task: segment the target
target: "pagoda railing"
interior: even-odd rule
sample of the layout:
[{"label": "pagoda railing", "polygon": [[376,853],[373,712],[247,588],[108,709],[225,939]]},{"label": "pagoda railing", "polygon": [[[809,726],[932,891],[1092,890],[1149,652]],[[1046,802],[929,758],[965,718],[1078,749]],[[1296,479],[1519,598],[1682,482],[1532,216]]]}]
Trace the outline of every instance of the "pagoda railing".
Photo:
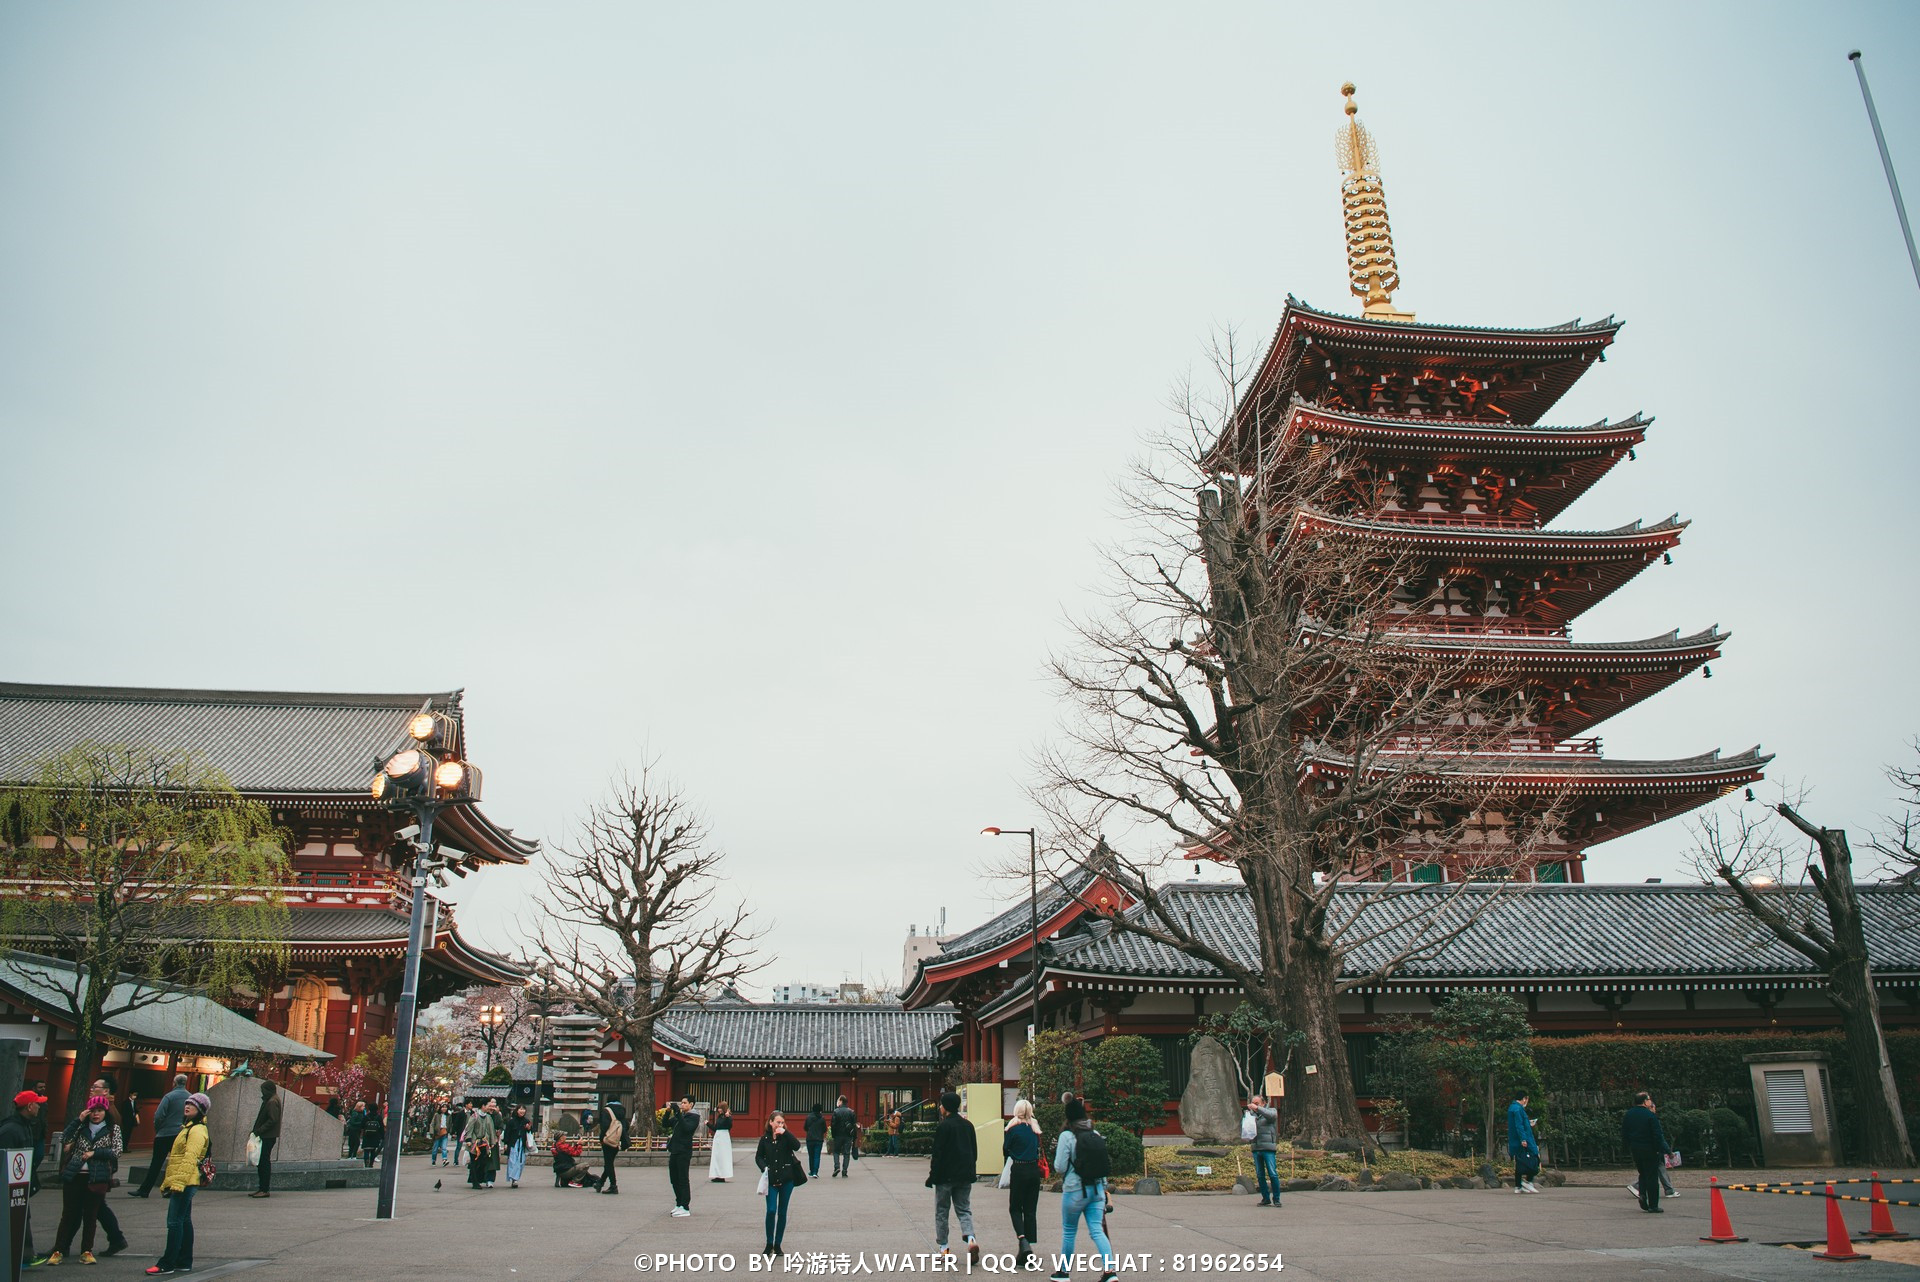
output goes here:
[{"label": "pagoda railing", "polygon": [[1552,624],[1499,616],[1455,616],[1407,614],[1390,616],[1385,625],[1390,632],[1471,636],[1567,639],[1570,633],[1566,624]]},{"label": "pagoda railing", "polygon": [[384,904],[392,899],[405,899],[410,892],[410,885],[404,873],[397,871],[339,870],[306,870],[297,871],[286,891],[288,899],[293,902],[324,903]]},{"label": "pagoda railing", "polygon": [[1382,752],[1395,754],[1428,753],[1468,757],[1497,757],[1538,754],[1601,755],[1602,739],[1598,736],[1557,738],[1549,731],[1515,731],[1503,736],[1499,743],[1485,738],[1476,739],[1467,747],[1457,738],[1441,735],[1417,735],[1399,736]]},{"label": "pagoda railing", "polygon": [[1456,527],[1538,530],[1541,525],[1537,519],[1487,514],[1467,514],[1442,511],[1411,510],[1387,508],[1379,510],[1372,519],[1409,524],[1421,524]]}]

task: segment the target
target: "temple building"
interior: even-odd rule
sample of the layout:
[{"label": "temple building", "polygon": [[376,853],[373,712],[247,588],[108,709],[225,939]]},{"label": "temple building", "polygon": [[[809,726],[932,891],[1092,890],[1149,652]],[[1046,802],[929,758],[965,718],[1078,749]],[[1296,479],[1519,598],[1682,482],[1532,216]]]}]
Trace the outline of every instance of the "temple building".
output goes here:
[{"label": "temple building", "polygon": [[[1356,119],[1352,84],[1344,86],[1349,120],[1340,133],[1350,275],[1365,312],[1357,318],[1317,310],[1289,296],[1274,337],[1209,461],[1218,472],[1240,475],[1251,496],[1306,456],[1338,450],[1340,486],[1325,510],[1280,514],[1295,537],[1343,540],[1371,551],[1399,571],[1395,610],[1384,623],[1392,643],[1425,661],[1522,690],[1526,712],[1507,743],[1476,746],[1474,760],[1456,765],[1498,783],[1467,829],[1487,848],[1551,805],[1559,809],[1550,836],[1528,842],[1526,861],[1538,882],[1582,881],[1587,848],[1684,812],[1757,781],[1768,758],[1756,748],[1723,757],[1716,748],[1676,759],[1618,760],[1605,757],[1593,729],[1697,670],[1707,677],[1729,635],[1713,626],[1627,641],[1574,641],[1570,627],[1579,616],[1672,552],[1688,523],[1676,517],[1594,531],[1548,528],[1573,502],[1646,443],[1651,418],[1557,426],[1545,421],[1555,405],[1606,353],[1621,327],[1615,320],[1513,329],[1419,323],[1391,302],[1400,278],[1388,230],[1376,145]],[[1457,841],[1461,823],[1417,815],[1401,834],[1389,876],[1420,881],[1470,876],[1475,860],[1434,844],[1437,831]],[[1332,757],[1314,764],[1303,784],[1338,781],[1350,768]]]},{"label": "temple building", "polygon": [[[409,717],[425,708],[450,717],[455,748],[464,752],[466,726],[460,692],[357,694],[178,690],[0,683],[0,786],[33,785],[41,763],[87,741],[195,752],[219,769],[243,796],[265,804],[287,837],[288,875],[282,890],[288,910],[286,968],[265,991],[235,996],[235,1005],[256,1024],[313,1050],[349,1060],[377,1038],[390,1034],[408,936],[409,881],[402,868],[408,854],[396,834],[406,819],[374,802],[367,788],[377,762],[400,744]],[[419,997],[422,1006],[474,984],[518,983],[524,978],[518,966],[461,936],[451,905],[436,896]],[[494,865],[523,863],[538,845],[496,824],[474,803],[463,803],[442,814],[435,838],[451,857],[448,871],[461,877]],[[176,1066],[190,1063],[200,1073],[216,1061],[183,1044],[175,1056],[147,1039],[144,1049],[116,1048],[104,1066],[146,1098],[160,1095]],[[54,1010],[28,1011],[53,1029],[29,1071],[46,1077],[61,1102],[75,1054]],[[32,894],[34,888],[0,875],[0,894]],[[309,1094],[323,1093],[298,1074],[289,1083]],[[30,951],[34,940],[8,943]]]}]

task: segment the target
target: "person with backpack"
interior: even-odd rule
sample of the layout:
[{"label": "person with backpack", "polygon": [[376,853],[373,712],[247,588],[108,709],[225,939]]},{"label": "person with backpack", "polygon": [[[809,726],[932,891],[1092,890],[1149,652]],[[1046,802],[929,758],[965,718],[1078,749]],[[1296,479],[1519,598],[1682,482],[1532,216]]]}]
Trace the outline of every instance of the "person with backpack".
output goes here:
[{"label": "person with backpack", "polygon": [[1057,1141],[1053,1168],[1063,1174],[1061,1213],[1062,1219],[1062,1255],[1051,1282],[1069,1282],[1079,1222],[1084,1216],[1090,1238],[1102,1257],[1103,1265],[1100,1282],[1109,1282],[1117,1276],[1112,1248],[1103,1227],[1111,1160],[1105,1139],[1094,1129],[1084,1102],[1075,1096],[1065,1104],[1066,1125]]},{"label": "person with backpack", "polygon": [[619,1152],[626,1141],[624,1107],[619,1100],[608,1101],[601,1111],[602,1126],[599,1136],[603,1160],[599,1193],[618,1195],[616,1164]]},{"label": "person with backpack", "polygon": [[1278,1109],[1269,1106],[1263,1094],[1249,1098],[1242,1123],[1242,1138],[1251,1142],[1260,1199],[1258,1206],[1281,1206],[1281,1194],[1277,1171],[1278,1125]]},{"label": "person with backpack", "polygon": [[957,1092],[947,1091],[940,1098],[941,1117],[934,1135],[930,1168],[926,1186],[935,1190],[935,1243],[943,1255],[952,1255],[948,1244],[950,1211],[957,1216],[964,1242],[973,1265],[978,1265],[980,1251],[975,1236],[970,1200],[977,1164],[977,1137],[972,1124],[960,1116],[961,1101]]},{"label": "person with backpack", "polygon": [[828,1124],[821,1102],[814,1102],[805,1120],[804,1126],[808,1156],[808,1176],[818,1178],[821,1150],[827,1134]]},{"label": "person with backpack", "polygon": [[846,1177],[849,1173],[849,1163],[858,1129],[857,1115],[850,1106],[846,1095],[839,1095],[830,1123],[832,1143],[833,1166],[832,1175],[836,1177]]},{"label": "person with backpack", "polygon": [[149,1276],[189,1271],[193,1268],[194,1234],[192,1207],[196,1189],[210,1179],[211,1173],[206,1168],[210,1139],[205,1120],[211,1109],[211,1099],[204,1093],[189,1094],[182,1110],[183,1122],[169,1149],[161,1190],[168,1203],[166,1217],[167,1234],[165,1248],[156,1263],[145,1271]]}]

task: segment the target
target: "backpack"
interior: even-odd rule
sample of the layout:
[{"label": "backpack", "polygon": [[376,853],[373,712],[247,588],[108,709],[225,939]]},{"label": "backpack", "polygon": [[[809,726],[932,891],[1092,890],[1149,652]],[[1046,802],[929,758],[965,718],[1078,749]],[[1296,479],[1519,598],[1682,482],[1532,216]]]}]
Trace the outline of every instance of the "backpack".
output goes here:
[{"label": "backpack", "polygon": [[1089,1186],[1108,1177],[1111,1168],[1107,1143],[1097,1131],[1088,1129],[1074,1131],[1075,1148],[1072,1160],[1072,1170],[1081,1180],[1083,1186]]},{"label": "backpack", "polygon": [[1257,1139],[1258,1127],[1256,1119],[1251,1110],[1243,1113],[1240,1129],[1241,1140],[1251,1142]]}]

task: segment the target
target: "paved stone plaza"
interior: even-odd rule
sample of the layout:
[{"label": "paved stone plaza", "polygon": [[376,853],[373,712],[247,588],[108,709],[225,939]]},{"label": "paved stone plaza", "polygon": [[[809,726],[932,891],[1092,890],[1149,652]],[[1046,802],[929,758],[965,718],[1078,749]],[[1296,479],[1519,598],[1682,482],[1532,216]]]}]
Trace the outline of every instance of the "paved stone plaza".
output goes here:
[{"label": "paved stone plaza", "polygon": [[[1279,1212],[1257,1208],[1250,1197],[1208,1194],[1117,1198],[1111,1233],[1116,1250],[1147,1259],[1140,1273],[1257,1277],[1196,1266],[1176,1256],[1280,1252],[1286,1279],[1335,1281],[1508,1279],[1793,1279],[1825,1276],[1839,1266],[1760,1243],[1820,1237],[1825,1214],[1818,1198],[1735,1195],[1731,1203],[1736,1230],[1755,1240],[1750,1246],[1703,1247],[1708,1199],[1692,1187],[1660,1217],[1643,1214],[1617,1181],[1524,1196],[1502,1191],[1292,1194]],[[761,1244],[762,1211],[743,1144],[740,1179],[723,1186],[697,1182],[693,1218],[672,1219],[665,1168],[626,1170],[618,1198],[551,1188],[549,1172],[535,1164],[522,1188],[474,1192],[456,1171],[405,1158],[398,1221],[374,1223],[371,1190],[287,1193],[262,1202],[232,1192],[203,1195],[196,1205],[198,1277],[246,1274],[247,1282],[476,1279],[522,1282],[633,1278],[640,1254],[732,1252],[741,1276]],[[810,1254],[865,1256],[869,1276],[923,1275],[927,1268],[878,1270],[876,1256],[931,1252],[931,1193],[923,1188],[925,1160],[872,1158],[856,1163],[851,1179],[813,1181],[794,1193],[786,1245],[802,1276]],[[87,1282],[141,1276],[161,1241],[164,1201],[130,1199],[116,1191],[115,1205],[135,1249],[81,1272]],[[980,1185],[973,1199],[983,1251],[1012,1252],[1005,1193]],[[1920,1279],[1920,1270],[1878,1260],[1843,1270],[1852,1279]],[[56,1196],[45,1192],[34,1200],[43,1242],[51,1239]],[[1057,1234],[1058,1197],[1042,1194],[1042,1233]],[[36,1273],[46,1282],[82,1270],[72,1262]],[[1900,1226],[1920,1232],[1920,1211],[1895,1210]],[[1865,1224],[1865,1207],[1848,1203],[1849,1224]]]}]

